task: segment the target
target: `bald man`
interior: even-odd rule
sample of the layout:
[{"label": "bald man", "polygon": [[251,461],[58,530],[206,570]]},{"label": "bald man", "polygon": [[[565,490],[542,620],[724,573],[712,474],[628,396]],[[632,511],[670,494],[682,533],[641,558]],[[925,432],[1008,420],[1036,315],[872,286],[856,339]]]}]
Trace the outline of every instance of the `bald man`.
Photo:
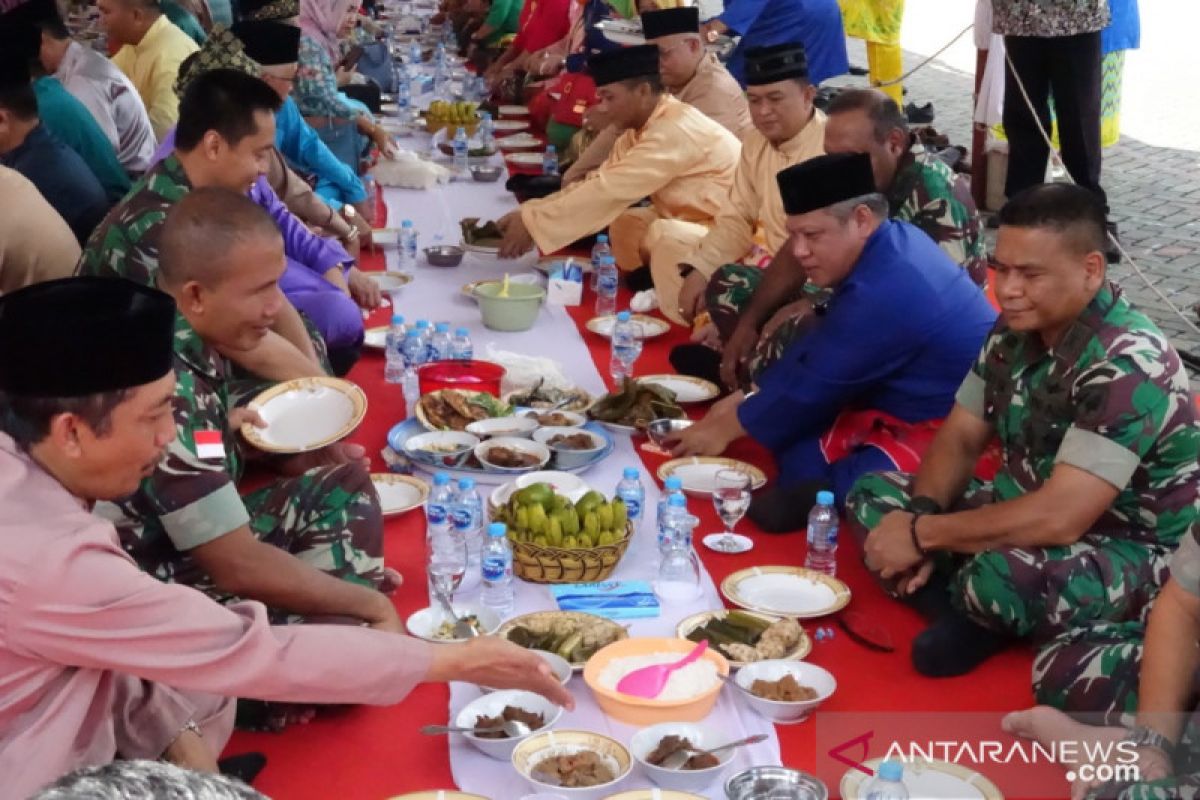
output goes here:
[{"label": "bald man", "polygon": [[187,57],[198,50],[196,43],[166,18],[157,0],[97,0],[100,20],[111,41],[123,45],[113,57],[113,62],[130,79],[145,105],[155,136],[160,140],[178,120],[178,99],[174,87],[180,65]]},{"label": "bald man", "polygon": [[[742,88],[714,54],[708,52],[700,35],[698,9],[693,7],[644,12],[641,16],[646,41],[656,45],[659,51],[659,69],[664,87],[678,99],[691,105],[741,139],[753,126],[748,105]],[[563,187],[584,178],[604,162],[621,132],[616,126],[610,126],[600,132],[563,176]]]}]

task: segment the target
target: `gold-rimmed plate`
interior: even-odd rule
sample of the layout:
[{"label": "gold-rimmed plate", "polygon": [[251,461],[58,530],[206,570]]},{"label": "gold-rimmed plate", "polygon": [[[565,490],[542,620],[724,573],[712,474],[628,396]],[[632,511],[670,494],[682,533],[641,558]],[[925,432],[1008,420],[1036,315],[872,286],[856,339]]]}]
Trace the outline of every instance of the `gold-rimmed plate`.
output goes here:
[{"label": "gold-rimmed plate", "polygon": [[647,384],[652,384],[671,391],[675,396],[676,401],[681,404],[705,402],[714,399],[720,395],[720,389],[716,384],[698,377],[674,374],[657,374],[638,377],[637,382]]},{"label": "gold-rimmed plate", "polygon": [[413,280],[413,276],[406,274],[391,272],[369,272],[364,274],[374,281],[382,292],[387,293],[397,291],[409,283]]},{"label": "gold-rimmed plate", "polygon": [[484,796],[453,790],[429,790],[427,791],[420,791],[392,797],[390,800],[491,800]]},{"label": "gold-rimmed plate", "polygon": [[579,266],[584,274],[590,274],[592,270],[592,265],[590,259],[585,256],[577,256],[573,257],[561,256],[549,256],[539,259],[533,266],[534,269],[543,274],[549,276],[555,271],[562,268],[570,258],[575,266]]},{"label": "gold-rimmed plate", "polygon": [[494,131],[499,132],[514,132],[528,130],[531,124],[526,120],[508,119],[496,119],[493,124]]},{"label": "gold-rimmed plate", "polygon": [[839,611],[849,603],[851,596],[850,588],[843,582],[831,576],[801,567],[783,566],[759,566],[741,570],[728,575],[720,585],[722,595],[734,604],[748,610],[766,614],[804,619],[822,617]]},{"label": "gold-rimmed plate", "polygon": [[421,506],[427,499],[430,487],[425,482],[410,476],[391,473],[372,473],[371,479],[379,497],[381,510],[384,517],[396,516]]},{"label": "gold-rimmed plate", "polygon": [[765,473],[756,466],[739,460],[722,457],[693,456],[674,459],[664,463],[657,470],[658,477],[663,481],[674,475],[681,479],[684,493],[698,497],[711,497],[717,486],[716,479],[719,472],[729,470],[744,472],[751,477],[751,490],[757,490],[766,484],[767,480]]},{"label": "gold-rimmed plate", "polygon": [[526,117],[530,115],[530,111],[528,107],[523,105],[500,105],[497,109],[498,114],[502,117]]},{"label": "gold-rimmed plate", "polygon": [[[728,608],[714,611],[699,612],[680,621],[676,628],[676,635],[680,638],[686,638],[689,633],[713,619],[725,619],[730,612]],[[781,659],[788,660],[802,660],[812,651],[812,641],[806,632],[801,628],[801,640]],[[742,613],[761,619],[769,623],[774,623],[783,617],[755,611],[745,610]],[[751,662],[738,661],[722,651],[722,653],[733,668],[740,668]]]},{"label": "gold-rimmed plate", "polygon": [[[569,630],[584,633],[589,638],[608,643],[628,638],[628,632],[626,628],[615,621],[584,612],[555,610],[551,611],[532,612],[506,620],[495,632],[496,635],[507,639],[510,631],[519,626],[527,628],[538,634],[561,627],[564,632]],[[586,664],[586,660],[570,662],[573,670],[581,671]]]},{"label": "gold-rimmed plate", "polygon": [[511,163],[523,166],[542,166],[544,158],[544,153],[526,152],[510,152],[505,155],[505,160]]},{"label": "gold-rimmed plate", "polygon": [[364,330],[364,337],[363,346],[370,349],[384,350],[386,347],[386,343],[389,326],[377,326]]},{"label": "gold-rimmed plate", "polygon": [[[939,760],[909,759],[903,760],[903,782],[911,798],[952,798],[956,800],[1003,800],[1003,794],[993,782],[978,772],[964,766]],[[840,796],[846,800],[863,800],[865,796],[864,790],[871,777],[857,768],[852,768],[845,773],[840,783]],[[863,764],[872,772],[876,771],[884,759],[874,757]]]},{"label": "gold-rimmed plate", "polygon": [[259,394],[249,405],[268,425],[263,429],[247,423],[241,427],[242,434],[247,441],[261,451],[278,453],[300,453],[315,450],[340,440],[351,433],[364,418],[367,407],[367,397],[360,387],[346,380],[328,377],[312,377],[280,383]]},{"label": "gold-rimmed plate", "polygon": [[494,256],[499,254],[500,249],[499,244],[493,245],[469,244],[463,241],[460,245],[466,252],[473,253],[477,255],[487,255]]},{"label": "gold-rimmed plate", "polygon": [[[670,323],[658,318],[640,314],[633,314],[630,319],[639,328],[642,339],[650,339],[667,333],[670,329]],[[589,331],[606,338],[610,338],[616,321],[616,315],[605,315],[589,319],[585,326]]]}]

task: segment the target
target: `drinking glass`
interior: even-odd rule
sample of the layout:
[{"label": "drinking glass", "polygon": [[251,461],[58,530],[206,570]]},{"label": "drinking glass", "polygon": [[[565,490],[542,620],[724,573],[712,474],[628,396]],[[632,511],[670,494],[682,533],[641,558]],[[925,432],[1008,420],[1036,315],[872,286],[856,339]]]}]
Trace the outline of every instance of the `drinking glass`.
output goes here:
[{"label": "drinking glass", "polygon": [[673,537],[671,547],[663,556],[654,586],[657,595],[664,603],[685,602],[695,599],[701,592],[701,569],[699,560],[692,546],[690,532],[699,519],[690,517],[684,528]]},{"label": "drinking glass", "polygon": [[433,534],[427,541],[427,575],[429,583],[429,594],[432,606],[439,590],[452,603],[454,592],[460,587],[468,565],[468,551],[465,539],[451,531],[440,531]]},{"label": "drinking glass", "polygon": [[734,537],[734,528],[747,512],[750,505],[752,480],[749,474],[740,470],[727,469],[716,472],[714,490],[712,496],[714,507],[726,528],[722,535],[715,543],[715,548],[728,552],[738,550],[739,546]]}]

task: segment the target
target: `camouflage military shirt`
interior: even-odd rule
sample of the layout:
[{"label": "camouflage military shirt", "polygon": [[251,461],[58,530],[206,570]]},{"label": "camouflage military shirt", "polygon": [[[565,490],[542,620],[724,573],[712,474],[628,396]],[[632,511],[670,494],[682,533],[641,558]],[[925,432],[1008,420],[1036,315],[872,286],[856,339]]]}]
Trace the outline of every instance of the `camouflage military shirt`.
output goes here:
[{"label": "camouflage military shirt", "polygon": [[1001,319],[986,341],[979,358],[958,392],[957,403],[994,426],[1003,449],[1003,463],[994,480],[994,500],[1007,501],[1040,488],[1059,462],[1090,472],[1121,490],[1091,532],[1172,547],[1197,524],[1200,436],[1188,380],[1179,357],[1153,322],[1132,307],[1114,284],[1106,284],[1052,350],[1047,350],[1037,335],[1011,331]]},{"label": "camouflage military shirt", "polygon": [[957,263],[964,268],[975,283],[982,287],[987,283],[986,251],[978,214],[967,182],[964,177],[955,174],[946,163],[926,152],[922,146],[914,143],[901,161],[887,197],[892,218],[911,223],[926,233]]},{"label": "camouflage military shirt", "polygon": [[96,510],[116,523],[125,549],[145,570],[163,579],[183,577],[167,573],[179,562],[178,554],[217,538],[249,522],[249,515],[235,485],[243,470],[235,436],[228,428],[228,414],[231,407],[228,387],[229,363],[207,344],[182,316],[177,314],[174,347],[174,365],[177,382],[173,404],[177,436],[154,473],[143,481],[135,495],[116,504],[100,504]]},{"label": "camouflage military shirt", "polygon": [[992,27],[995,33],[1006,35],[1040,37],[1058,37],[1100,31],[1110,23],[1110,12],[1108,0],[992,0],[993,20]]},{"label": "camouflage military shirt", "polygon": [[77,271],[81,275],[125,278],[152,286],[158,269],[158,242],[168,209],[190,191],[191,187],[180,163],[174,155],[170,155],[145,174],[118,205],[113,208],[91,235],[83,252]]}]

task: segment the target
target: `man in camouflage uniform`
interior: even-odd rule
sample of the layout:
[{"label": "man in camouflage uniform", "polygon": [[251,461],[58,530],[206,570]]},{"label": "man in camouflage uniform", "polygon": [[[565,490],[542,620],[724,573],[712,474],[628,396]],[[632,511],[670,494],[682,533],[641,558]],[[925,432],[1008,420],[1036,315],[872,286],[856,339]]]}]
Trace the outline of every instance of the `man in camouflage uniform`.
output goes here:
[{"label": "man in camouflage uniform", "polygon": [[[905,117],[894,101],[876,89],[858,89],[840,93],[828,107],[824,144],[826,153],[867,152],[871,157],[877,188],[889,200],[889,218],[909,222],[928,234],[981,288],[987,285],[987,264],[979,217],[966,179],[918,145],[908,131]],[[722,342],[726,343],[723,371],[727,383],[742,358],[745,380],[752,381],[794,341],[804,317],[812,310],[803,272],[783,248],[765,271],[753,266],[732,263],[719,269],[708,284],[705,303]]]},{"label": "man in camouflage uniform", "polygon": [[[170,207],[195,188],[211,185],[245,192],[266,169],[266,156],[274,142],[274,111],[279,105],[278,97],[266,84],[249,76],[223,70],[196,80],[197,91],[184,98],[180,108],[181,127],[207,126],[202,143],[189,152],[177,151],[149,170],[118,205],[113,208],[89,238],[76,272],[84,276],[122,277],[152,286],[158,269],[158,251],[163,223]],[[234,361],[252,375],[271,380],[285,380],[327,373],[326,349],[321,337],[289,303],[285,303],[272,331],[252,351],[237,354]],[[228,130],[207,129],[218,118]],[[235,125],[227,122],[240,116]]]},{"label": "man in camouflage uniform", "polygon": [[[1177,354],[1152,322],[1131,307],[1118,288],[1104,279],[1104,206],[1087,190],[1065,185],[1042,185],[1017,195],[1001,212],[995,264],[997,295],[1004,314],[958,393],[956,406],[915,474],[881,473],[862,477],[851,492],[848,508],[871,569],[936,621],[914,641],[912,656],[918,671],[933,676],[963,674],[1016,637],[1044,645],[1092,623],[1142,622],[1167,573],[1168,561],[1181,537],[1194,530],[1197,520],[1197,458],[1200,442],[1188,380]],[[970,481],[977,457],[997,437],[1004,462],[989,484]]]},{"label": "man in camouflage uniform", "polygon": [[159,466],[132,497],[97,510],[117,525],[124,547],[143,569],[163,580],[189,584],[224,602],[240,597],[266,603],[276,621],[294,618],[347,618],[399,633],[402,627],[391,601],[377,589],[392,589],[396,577],[383,568],[381,511],[359,446],[336,444],[317,452],[264,462],[284,477],[240,498],[236,486],[243,474],[244,456],[237,432],[244,423],[264,426],[256,411],[233,408],[230,395],[230,365],[220,352],[246,352],[262,337],[284,300],[277,283],[284,268],[282,241],[271,217],[243,194],[207,187],[190,193],[171,208],[161,234],[158,285],[174,297],[178,306],[174,350],[177,381],[174,407],[177,435]]}]

